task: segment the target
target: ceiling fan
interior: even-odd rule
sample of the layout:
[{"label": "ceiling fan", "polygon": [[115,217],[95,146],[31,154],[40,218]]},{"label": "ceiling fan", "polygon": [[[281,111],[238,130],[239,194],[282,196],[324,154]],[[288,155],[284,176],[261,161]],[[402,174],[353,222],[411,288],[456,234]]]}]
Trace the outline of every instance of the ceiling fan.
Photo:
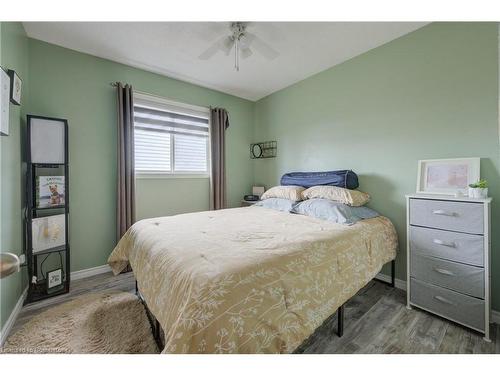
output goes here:
[{"label": "ceiling fan", "polygon": [[239,71],[239,62],[240,56],[245,59],[251,56],[254,50],[266,58],[272,60],[279,56],[278,52],[256,35],[247,31],[248,24],[241,22],[232,22],[229,27],[231,34],[223,37],[218,40],[202,53],[199,55],[199,59],[204,60],[208,60],[219,51],[223,51],[228,56],[234,46],[234,66],[236,71]]}]

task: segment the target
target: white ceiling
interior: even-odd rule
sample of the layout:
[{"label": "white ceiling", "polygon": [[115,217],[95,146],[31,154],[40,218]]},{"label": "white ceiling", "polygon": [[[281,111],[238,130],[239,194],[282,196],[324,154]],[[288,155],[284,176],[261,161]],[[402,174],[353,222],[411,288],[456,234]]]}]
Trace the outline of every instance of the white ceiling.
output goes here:
[{"label": "white ceiling", "polygon": [[229,23],[219,22],[134,22],[130,23],[120,22],[25,22],[24,26],[28,36],[68,48],[161,74],[251,100],[257,100],[301,80],[417,29],[427,23],[373,22],[331,22],[325,23],[251,22],[247,30],[258,36],[280,53],[279,57],[271,61],[256,53],[240,62],[240,72],[234,71],[234,55],[226,56],[221,50],[209,60],[201,60],[197,57],[212,44],[229,33]]}]

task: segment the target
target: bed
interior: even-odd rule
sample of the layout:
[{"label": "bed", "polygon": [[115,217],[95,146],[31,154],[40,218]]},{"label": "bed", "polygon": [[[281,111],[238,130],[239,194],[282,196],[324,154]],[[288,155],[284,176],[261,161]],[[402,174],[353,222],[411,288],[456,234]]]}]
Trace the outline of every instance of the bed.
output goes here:
[{"label": "bed", "polygon": [[390,220],[381,216],[361,221],[351,226],[342,225],[302,215],[292,214],[261,207],[246,207],[180,215],[142,220],[133,225],[119,242],[109,258],[109,263],[114,273],[118,274],[128,266],[132,267],[140,292],[147,306],[163,330],[164,336],[164,353],[291,353],[348,300],[378,274],[384,264],[394,260],[397,248],[396,232]]}]

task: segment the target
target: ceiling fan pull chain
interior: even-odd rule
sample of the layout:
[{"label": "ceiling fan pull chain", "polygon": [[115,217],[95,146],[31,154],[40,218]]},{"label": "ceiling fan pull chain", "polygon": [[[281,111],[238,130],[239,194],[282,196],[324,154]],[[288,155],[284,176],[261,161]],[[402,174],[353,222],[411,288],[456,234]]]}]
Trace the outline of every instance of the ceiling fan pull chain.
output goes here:
[{"label": "ceiling fan pull chain", "polygon": [[239,71],[239,37],[235,38],[235,67],[236,71]]}]

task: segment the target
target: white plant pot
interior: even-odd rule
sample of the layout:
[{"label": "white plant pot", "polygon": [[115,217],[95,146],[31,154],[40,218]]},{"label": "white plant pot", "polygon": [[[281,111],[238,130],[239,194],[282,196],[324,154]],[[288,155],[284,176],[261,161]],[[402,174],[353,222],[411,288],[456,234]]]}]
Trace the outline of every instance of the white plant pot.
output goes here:
[{"label": "white plant pot", "polygon": [[469,198],[474,198],[478,199],[487,198],[488,196],[488,188],[473,188],[469,187],[468,190],[468,194]]}]

